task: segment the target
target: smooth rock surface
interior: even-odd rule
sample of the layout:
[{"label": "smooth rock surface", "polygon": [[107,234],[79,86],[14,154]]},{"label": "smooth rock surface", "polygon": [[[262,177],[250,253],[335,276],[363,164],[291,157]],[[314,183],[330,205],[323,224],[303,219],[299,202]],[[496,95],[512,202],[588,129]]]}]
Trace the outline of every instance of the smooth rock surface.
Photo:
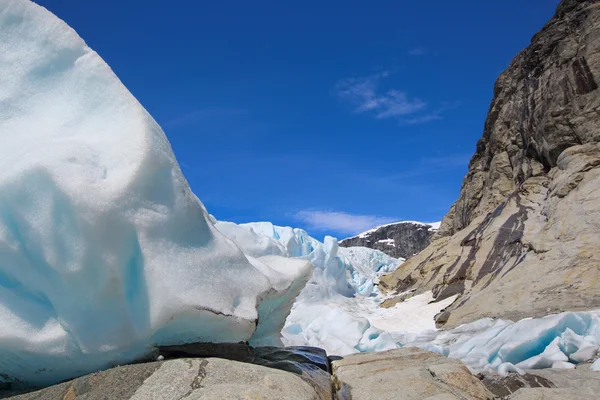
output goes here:
[{"label": "smooth rock surface", "polygon": [[388,399],[401,400],[419,400],[428,398],[441,400],[450,399],[476,400],[493,399],[493,395],[460,361],[449,359],[438,354],[414,348],[404,348],[380,353],[361,354],[353,355],[332,362],[332,368],[334,376],[334,385],[339,398],[358,400],[384,400]]},{"label": "smooth rock surface", "polygon": [[206,359],[179,359],[120,367],[86,376],[32,393],[8,397],[17,400],[145,400],[165,400],[182,399],[193,400],[252,399],[275,400],[328,400],[332,397],[323,397],[316,393],[312,386],[294,374],[262,366],[215,358]]},{"label": "smooth rock surface", "polygon": [[554,18],[533,38],[530,46],[517,55],[495,84],[494,96],[481,138],[478,143],[458,199],[443,220],[437,235],[429,247],[403,264],[393,273],[381,278],[380,287],[387,291],[400,293],[412,289],[422,292],[432,289],[438,300],[457,294],[461,295],[453,305],[438,317],[438,323],[450,327],[487,317],[493,317],[514,320],[564,311],[590,310],[600,307],[600,211],[600,93],[598,85],[600,74],[600,3],[596,0],[562,0]]}]

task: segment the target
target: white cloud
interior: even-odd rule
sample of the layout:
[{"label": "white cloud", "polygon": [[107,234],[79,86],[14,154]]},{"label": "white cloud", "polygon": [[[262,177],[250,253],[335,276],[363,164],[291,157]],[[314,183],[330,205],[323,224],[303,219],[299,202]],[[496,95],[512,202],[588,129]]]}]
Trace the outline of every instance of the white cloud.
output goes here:
[{"label": "white cloud", "polygon": [[356,215],[338,211],[308,210],[297,212],[294,218],[306,224],[308,230],[337,232],[350,235],[354,235],[373,228],[377,226],[398,221],[398,219],[394,218],[371,215]]},{"label": "white cloud", "polygon": [[340,99],[353,105],[356,113],[371,113],[376,119],[396,118],[403,124],[411,125],[420,124],[443,119],[442,114],[447,111],[460,107],[460,102],[442,102],[440,106],[434,109],[429,109],[426,103],[415,97],[411,98],[406,92],[394,89],[383,92],[379,90],[380,81],[390,75],[388,70],[364,77],[344,79],[335,86],[334,94]]},{"label": "white cloud", "polygon": [[380,119],[404,116],[414,114],[426,108],[426,104],[417,98],[411,98],[404,92],[393,89],[383,93],[378,92],[379,81],[383,78],[389,76],[389,72],[385,71],[370,76],[359,78],[351,78],[340,81],[336,86],[335,93],[339,98],[350,103],[355,106],[355,111],[359,113],[368,112],[373,112],[376,117]]}]

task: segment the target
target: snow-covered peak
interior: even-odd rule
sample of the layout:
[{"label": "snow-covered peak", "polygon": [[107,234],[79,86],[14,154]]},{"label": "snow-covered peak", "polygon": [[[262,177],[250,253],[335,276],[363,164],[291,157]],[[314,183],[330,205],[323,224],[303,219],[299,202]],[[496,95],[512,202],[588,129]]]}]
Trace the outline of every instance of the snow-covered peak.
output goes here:
[{"label": "snow-covered peak", "polygon": [[379,250],[395,258],[408,258],[421,251],[428,245],[431,238],[440,226],[440,222],[430,223],[425,223],[417,221],[403,221],[394,223],[382,225],[369,230],[352,237],[340,241],[340,245],[344,247],[359,246],[367,247]]},{"label": "snow-covered peak", "polygon": [[378,226],[363,232],[357,235],[340,240],[340,243],[350,239],[359,238],[366,238],[375,232],[387,227],[401,225],[410,225],[427,226],[430,230],[434,231],[438,230],[441,224],[441,221],[439,222],[426,223],[417,221],[400,221],[398,222],[390,223]]}]

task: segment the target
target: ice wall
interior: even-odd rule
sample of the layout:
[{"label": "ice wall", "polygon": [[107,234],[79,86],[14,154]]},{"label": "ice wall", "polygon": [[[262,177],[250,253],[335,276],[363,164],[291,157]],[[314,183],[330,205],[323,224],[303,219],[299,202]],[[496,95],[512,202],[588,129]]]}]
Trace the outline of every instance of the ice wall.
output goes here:
[{"label": "ice wall", "polygon": [[[309,263],[276,258],[249,260],[233,242],[215,230],[200,200],[191,192],[162,130],[103,61],[70,27],[45,9],[27,0],[2,0],[0,11],[0,261],[0,380],[45,384],[134,359],[147,352],[150,345],[197,341],[234,342],[250,339],[255,333],[264,341],[277,341],[280,328],[296,296],[313,271]],[[267,312],[271,318],[258,318]]]}]

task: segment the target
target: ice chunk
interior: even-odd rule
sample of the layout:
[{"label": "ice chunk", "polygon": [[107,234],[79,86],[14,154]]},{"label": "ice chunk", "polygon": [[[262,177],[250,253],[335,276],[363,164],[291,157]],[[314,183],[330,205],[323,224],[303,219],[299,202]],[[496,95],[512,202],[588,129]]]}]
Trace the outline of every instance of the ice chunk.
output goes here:
[{"label": "ice chunk", "polygon": [[560,337],[556,337],[545,349],[541,354],[532,357],[515,365],[519,368],[524,369],[534,369],[551,368],[555,362],[567,362],[568,358],[560,349],[559,345],[560,341]]},{"label": "ice chunk", "polygon": [[590,369],[593,371],[600,371],[600,359],[598,359],[592,364]]},{"label": "ice chunk", "polygon": [[252,346],[282,346],[281,332],[295,300],[313,273],[313,266],[309,261],[298,259],[291,259],[278,256],[265,256],[258,259],[248,258],[262,272],[265,268],[259,264],[267,266],[270,270],[265,271],[266,275],[270,277],[270,282],[275,292],[267,294],[258,305],[258,318],[260,322],[250,341]]},{"label": "ice chunk", "polygon": [[516,322],[500,320],[486,319],[463,325],[452,330],[425,334],[404,335],[397,338],[401,345],[420,347],[462,360],[472,372],[498,371],[500,373],[510,372],[513,366],[521,370],[537,368],[571,368],[570,364],[586,361],[594,357],[599,347],[597,340],[600,336],[600,311],[569,312],[538,318],[529,318]]},{"label": "ice chunk", "polygon": [[[198,341],[238,341],[251,339],[255,331],[266,341],[285,316],[290,300],[306,281],[308,264],[292,263],[283,268],[280,261],[263,263],[266,267],[251,263],[237,246],[214,228],[202,203],[192,192],[161,129],[98,55],[88,47],[73,30],[47,10],[27,0],[3,0],[0,10],[0,139],[0,325],[0,380],[18,380],[33,384],[47,384],[134,359],[147,352],[150,345]],[[263,318],[272,308],[273,314]]]},{"label": "ice chunk", "polygon": [[594,359],[598,353],[600,347],[597,345],[588,345],[582,347],[574,353],[570,354],[569,357],[570,360],[576,363],[580,363],[588,361]]},{"label": "ice chunk", "polygon": [[551,368],[556,369],[575,369],[576,365],[568,362],[562,361],[556,361],[552,364]]}]

